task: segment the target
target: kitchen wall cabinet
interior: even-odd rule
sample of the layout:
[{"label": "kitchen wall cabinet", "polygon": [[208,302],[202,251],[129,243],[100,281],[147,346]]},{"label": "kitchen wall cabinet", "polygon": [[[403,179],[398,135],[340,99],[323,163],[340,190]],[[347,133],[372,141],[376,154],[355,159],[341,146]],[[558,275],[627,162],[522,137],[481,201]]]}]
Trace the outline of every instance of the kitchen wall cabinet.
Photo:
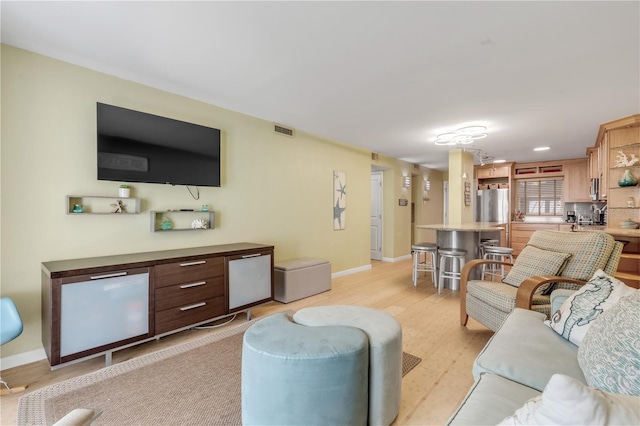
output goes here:
[{"label": "kitchen wall cabinet", "polygon": [[621,152],[629,158],[633,155],[640,159],[640,114],[631,116],[605,123],[600,126],[596,141],[596,145],[599,155],[601,179],[600,184],[602,196],[606,199],[608,208],[607,227],[606,231],[625,244],[615,276],[629,285],[638,288],[640,287],[640,229],[626,229],[620,227],[620,223],[629,219],[640,223],[640,186],[619,187],[618,181],[627,168],[636,178],[640,179],[640,162],[625,167],[618,164],[618,158]]},{"label": "kitchen wall cabinet", "polygon": [[588,164],[589,174],[589,179],[600,179],[599,151],[598,147],[591,147],[587,149]]},{"label": "kitchen wall cabinet", "polygon": [[587,159],[580,159],[578,160],[571,160],[565,161],[563,166],[564,174],[564,202],[591,202],[592,198],[590,194],[590,190],[589,167]]},{"label": "kitchen wall cabinet", "polygon": [[627,168],[637,179],[640,179],[640,161],[627,166],[620,165],[618,160],[624,156],[630,159],[634,156],[640,159],[640,114],[602,125],[599,134],[600,149],[607,151],[607,161],[604,176],[608,178],[600,186],[607,189],[608,228],[613,229],[619,228],[621,222],[630,219],[640,223],[640,186],[620,186],[618,182]]},{"label": "kitchen wall cabinet", "polygon": [[513,177],[517,179],[520,178],[539,178],[563,176],[564,167],[563,166],[563,161],[545,161],[547,162],[523,163],[517,163],[514,168],[514,173]]},{"label": "kitchen wall cabinet", "polygon": [[498,166],[492,165],[479,166],[475,167],[476,177],[479,180],[484,179],[505,178],[509,178],[511,174],[511,166],[509,163],[505,163],[505,165]]},{"label": "kitchen wall cabinet", "polygon": [[[108,366],[114,350],[206,323],[229,314],[245,310],[273,299],[273,246],[249,243],[223,245],[49,262],[42,263],[42,327],[43,345],[52,366],[57,366],[83,358],[105,354]],[[241,304],[229,302],[229,267],[232,263],[232,283],[235,299],[240,298]],[[245,264],[236,259],[253,259]]]}]

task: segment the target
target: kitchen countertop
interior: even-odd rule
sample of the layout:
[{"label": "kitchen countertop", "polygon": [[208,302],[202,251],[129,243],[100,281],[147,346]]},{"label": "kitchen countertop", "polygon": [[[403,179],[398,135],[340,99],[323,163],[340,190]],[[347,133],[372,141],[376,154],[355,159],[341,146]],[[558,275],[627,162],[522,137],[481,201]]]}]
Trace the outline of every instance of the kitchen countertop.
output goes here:
[{"label": "kitchen countertop", "polygon": [[640,229],[636,229],[616,228],[606,228],[604,231],[610,234],[615,236],[634,237],[640,237]]},{"label": "kitchen countertop", "polygon": [[506,224],[493,222],[472,222],[468,223],[446,224],[436,224],[418,225],[417,228],[434,230],[441,231],[470,231],[474,232],[489,231],[500,231],[505,229]]}]

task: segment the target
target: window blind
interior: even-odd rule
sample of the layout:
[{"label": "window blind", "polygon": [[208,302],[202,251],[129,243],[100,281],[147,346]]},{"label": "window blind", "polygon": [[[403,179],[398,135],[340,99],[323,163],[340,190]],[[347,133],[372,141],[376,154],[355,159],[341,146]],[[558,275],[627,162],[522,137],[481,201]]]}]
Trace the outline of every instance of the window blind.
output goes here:
[{"label": "window blind", "polygon": [[518,210],[529,216],[564,216],[563,185],[563,178],[547,178],[545,179],[519,179],[517,184],[516,199],[516,205]]}]

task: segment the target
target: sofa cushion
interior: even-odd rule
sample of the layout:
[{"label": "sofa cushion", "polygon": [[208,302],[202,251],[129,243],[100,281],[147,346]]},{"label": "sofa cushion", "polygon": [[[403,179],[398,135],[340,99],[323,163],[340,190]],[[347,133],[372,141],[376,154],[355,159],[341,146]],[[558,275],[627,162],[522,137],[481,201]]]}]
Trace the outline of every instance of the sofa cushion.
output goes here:
[{"label": "sofa cushion", "polygon": [[556,374],[549,381],[542,394],[529,400],[511,416],[504,419],[499,425],[561,425],[565,424],[580,425],[635,425],[640,424],[640,397],[611,394],[606,393],[600,390],[588,387],[569,377]]},{"label": "sofa cushion", "polygon": [[[526,278],[539,275],[558,275],[571,254],[544,250],[528,245],[521,252],[518,256],[513,266],[507,275],[502,281],[505,283],[518,287]],[[540,293],[549,286],[547,284],[543,289],[538,289]]]},{"label": "sofa cushion", "polygon": [[500,328],[489,341],[474,362],[473,373],[476,380],[482,372],[493,373],[533,388],[542,391],[552,375],[558,373],[567,375],[581,382],[587,384],[578,362],[577,357],[578,347],[563,338],[544,325],[545,316],[537,312],[516,308],[506,319]]},{"label": "sofa cushion", "polygon": [[622,297],[635,291],[622,282],[606,274],[601,270],[597,270],[592,279],[566,299],[559,309],[553,315],[551,320],[546,322],[553,330],[576,345],[580,345],[587,331],[595,319],[603,312],[614,305]]},{"label": "sofa cushion", "polygon": [[476,381],[454,414],[448,420],[447,425],[495,425],[506,416],[512,413],[526,401],[540,394],[538,391],[493,374],[483,373]]},{"label": "sofa cushion", "polygon": [[614,249],[616,242],[612,236],[603,232],[568,232],[539,230],[535,232],[529,240],[528,245],[547,250],[563,253],[573,253],[559,275],[585,281],[589,280],[598,269],[604,269]]},{"label": "sofa cushion", "polygon": [[618,303],[599,316],[587,332],[578,352],[578,361],[584,373],[588,384],[608,392],[640,396],[640,290],[632,290],[631,294],[620,299]]}]

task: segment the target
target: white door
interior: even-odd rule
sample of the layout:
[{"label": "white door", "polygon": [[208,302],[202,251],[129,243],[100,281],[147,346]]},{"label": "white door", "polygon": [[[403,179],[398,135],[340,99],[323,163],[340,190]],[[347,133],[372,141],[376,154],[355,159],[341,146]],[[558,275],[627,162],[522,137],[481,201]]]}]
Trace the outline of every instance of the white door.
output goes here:
[{"label": "white door", "polygon": [[382,176],[382,172],[373,172],[371,175],[371,253],[371,259],[376,260],[382,260],[382,209],[383,203]]}]

